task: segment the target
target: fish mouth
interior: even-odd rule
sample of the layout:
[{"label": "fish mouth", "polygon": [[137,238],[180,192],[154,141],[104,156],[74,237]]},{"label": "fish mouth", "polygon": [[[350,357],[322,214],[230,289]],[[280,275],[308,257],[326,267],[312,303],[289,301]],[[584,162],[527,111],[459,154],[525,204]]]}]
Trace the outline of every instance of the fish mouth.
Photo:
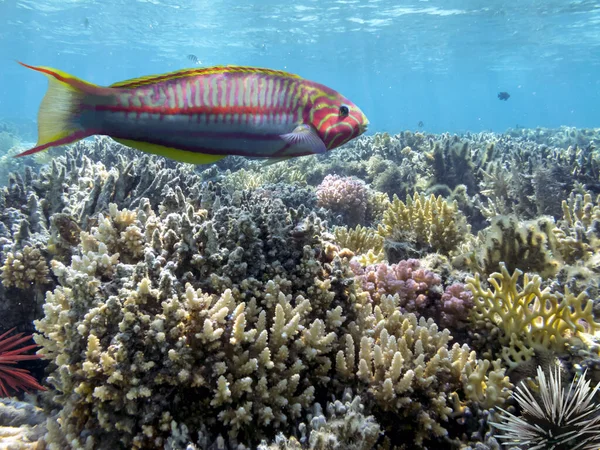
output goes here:
[{"label": "fish mouth", "polygon": [[368,130],[369,122],[367,121],[360,125],[359,130],[360,130],[360,134],[362,134],[366,132]]}]

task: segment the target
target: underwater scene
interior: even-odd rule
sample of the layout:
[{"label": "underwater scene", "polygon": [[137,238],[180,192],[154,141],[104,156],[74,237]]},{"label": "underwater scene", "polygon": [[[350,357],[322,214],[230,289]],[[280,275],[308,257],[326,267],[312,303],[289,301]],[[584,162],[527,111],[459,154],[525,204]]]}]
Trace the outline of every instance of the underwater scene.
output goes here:
[{"label": "underwater scene", "polygon": [[422,450],[600,450],[600,131],[600,0],[500,0],[492,2],[424,0],[248,0],[0,0],[0,450]]}]

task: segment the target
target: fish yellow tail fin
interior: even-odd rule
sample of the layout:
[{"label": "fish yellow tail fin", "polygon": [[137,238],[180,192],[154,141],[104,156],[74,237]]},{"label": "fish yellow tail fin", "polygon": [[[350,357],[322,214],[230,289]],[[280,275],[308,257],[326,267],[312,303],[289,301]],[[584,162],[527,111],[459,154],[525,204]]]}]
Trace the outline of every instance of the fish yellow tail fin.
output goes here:
[{"label": "fish yellow tail fin", "polygon": [[100,93],[106,89],[86,82],[59,70],[43,67],[32,66],[19,62],[23,66],[42,73],[48,77],[49,81],[48,89],[41,103],[38,114],[38,141],[35,147],[19,154],[15,157],[30,155],[51,147],[68,144],[92,135],[93,131],[86,130],[78,121],[81,112],[84,99],[88,94]]}]

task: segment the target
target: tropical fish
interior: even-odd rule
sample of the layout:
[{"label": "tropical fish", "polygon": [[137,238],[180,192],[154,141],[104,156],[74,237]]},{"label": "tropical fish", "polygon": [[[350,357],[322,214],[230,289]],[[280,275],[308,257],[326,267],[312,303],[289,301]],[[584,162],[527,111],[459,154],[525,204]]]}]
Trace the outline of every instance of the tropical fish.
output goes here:
[{"label": "tropical fish", "polygon": [[187,54],[187,58],[195,64],[200,64],[202,63],[197,56],[193,54],[189,54],[188,56]]},{"label": "tropical fish", "polygon": [[498,99],[505,101],[506,101],[510,98],[510,94],[507,92],[502,92],[498,93]]},{"label": "tropical fish", "polygon": [[340,146],[365,132],[369,121],[357,106],[337,92],[325,86],[282,71],[240,66],[222,66],[187,69],[161,75],[155,75],[119,82],[107,87],[94,85],[61,71],[46,67],[36,67],[20,63],[49,77],[49,88],[41,103],[38,115],[38,141],[35,147],[18,155],[25,156],[56,146],[72,143],[93,135],[106,135],[127,146],[183,162],[202,164],[215,162],[229,155],[282,159],[322,153]]}]

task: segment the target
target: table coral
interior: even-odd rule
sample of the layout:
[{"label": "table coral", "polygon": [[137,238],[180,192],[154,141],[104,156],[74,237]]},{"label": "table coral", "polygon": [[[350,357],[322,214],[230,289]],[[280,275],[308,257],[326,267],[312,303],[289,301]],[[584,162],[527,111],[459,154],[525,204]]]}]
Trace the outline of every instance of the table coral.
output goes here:
[{"label": "table coral", "polygon": [[[517,269],[511,275],[505,265],[501,263],[501,272],[494,273],[487,279],[492,288],[483,288],[478,274],[467,280],[467,286],[472,291],[474,304],[471,314],[471,318],[475,326],[481,329],[488,323],[500,330],[500,340],[503,346],[501,354],[508,367],[514,368],[523,362],[531,359],[537,350],[551,350],[558,354],[565,353],[565,346],[580,333],[594,333],[600,329],[600,323],[596,322],[592,313],[593,303],[583,293],[575,297],[566,287],[564,294],[541,288],[542,280],[538,275],[530,276]],[[517,283],[523,274],[522,289]]]}]

